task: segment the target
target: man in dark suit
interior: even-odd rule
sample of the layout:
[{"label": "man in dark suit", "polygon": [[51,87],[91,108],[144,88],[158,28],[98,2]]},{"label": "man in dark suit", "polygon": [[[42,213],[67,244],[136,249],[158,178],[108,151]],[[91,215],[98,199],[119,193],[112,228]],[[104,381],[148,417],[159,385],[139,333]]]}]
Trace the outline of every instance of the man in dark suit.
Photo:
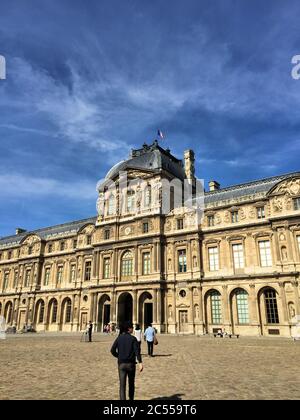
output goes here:
[{"label": "man in dark suit", "polygon": [[129,386],[129,400],[134,400],[135,383],[136,363],[136,359],[138,360],[140,373],[143,369],[141,354],[139,346],[136,337],[131,335],[133,331],[133,327],[132,323],[126,322],[121,326],[120,330],[120,334],[113,344],[111,351],[112,355],[118,359],[118,365],[120,385],[120,400],[126,400],[126,381],[128,376]]},{"label": "man in dark suit", "polygon": [[89,342],[92,342],[92,337],[93,323],[90,321],[89,320],[88,331]]}]

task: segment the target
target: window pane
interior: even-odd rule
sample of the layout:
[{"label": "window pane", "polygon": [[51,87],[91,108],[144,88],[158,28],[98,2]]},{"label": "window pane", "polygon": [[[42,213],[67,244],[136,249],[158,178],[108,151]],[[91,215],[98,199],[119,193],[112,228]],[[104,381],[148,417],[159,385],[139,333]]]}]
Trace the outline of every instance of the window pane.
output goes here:
[{"label": "window pane", "polygon": [[210,271],[215,271],[219,270],[219,256],[218,247],[211,247],[208,249],[209,257],[209,267]]},{"label": "window pane", "polygon": [[104,258],[104,279],[108,279],[110,276],[110,258]]},{"label": "window pane", "polygon": [[272,266],[272,258],[271,254],[270,241],[259,241],[260,258],[262,267],[268,267]]},{"label": "window pane", "polygon": [[274,290],[270,289],[264,292],[266,311],[267,324],[278,324],[279,322],[278,309],[277,304],[276,293]]},{"label": "window pane", "polygon": [[178,269],[179,273],[183,273],[187,271],[186,258],[186,250],[182,250],[178,251]]},{"label": "window pane", "polygon": [[243,245],[241,244],[234,244],[232,248],[233,248],[233,254],[234,266],[236,269],[243,268],[244,268],[244,258]]},{"label": "window pane", "polygon": [[222,322],[221,302],[221,297],[219,292],[215,291],[213,292],[212,292],[210,296],[211,298],[211,311],[212,323],[215,324],[221,324]]},{"label": "window pane", "polygon": [[145,275],[150,274],[150,253],[143,253],[143,274]]},{"label": "window pane", "polygon": [[248,294],[245,290],[241,290],[236,292],[237,309],[238,319],[239,324],[248,324],[249,322],[249,317],[248,298]]},{"label": "window pane", "polygon": [[294,206],[294,210],[300,210],[300,198],[295,198],[294,200],[293,198]]}]

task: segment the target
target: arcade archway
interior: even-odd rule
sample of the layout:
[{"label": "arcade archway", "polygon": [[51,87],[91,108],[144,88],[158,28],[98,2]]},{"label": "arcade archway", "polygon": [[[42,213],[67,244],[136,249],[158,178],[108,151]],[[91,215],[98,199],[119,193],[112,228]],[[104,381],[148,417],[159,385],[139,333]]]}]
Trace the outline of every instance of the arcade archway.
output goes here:
[{"label": "arcade archway", "polygon": [[133,308],[133,302],[131,294],[127,292],[121,294],[118,300],[118,325],[119,325],[125,322],[132,322]]}]

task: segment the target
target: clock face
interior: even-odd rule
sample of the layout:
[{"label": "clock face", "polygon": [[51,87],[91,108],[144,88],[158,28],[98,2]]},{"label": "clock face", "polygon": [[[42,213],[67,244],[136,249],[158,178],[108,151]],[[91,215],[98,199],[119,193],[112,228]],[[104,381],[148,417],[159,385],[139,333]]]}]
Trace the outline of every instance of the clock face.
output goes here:
[{"label": "clock face", "polygon": [[131,228],[129,227],[128,226],[125,230],[125,234],[128,235],[131,233]]}]

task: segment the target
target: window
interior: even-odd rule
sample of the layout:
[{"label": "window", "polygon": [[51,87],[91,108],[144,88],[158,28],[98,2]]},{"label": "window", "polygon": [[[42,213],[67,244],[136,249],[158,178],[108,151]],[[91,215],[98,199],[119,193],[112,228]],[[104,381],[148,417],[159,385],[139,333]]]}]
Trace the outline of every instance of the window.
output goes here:
[{"label": "window", "polygon": [[28,287],[30,284],[31,270],[26,270],[25,277],[25,285],[23,286]]},{"label": "window", "polygon": [[178,253],[178,269],[179,273],[185,273],[187,271],[186,254],[186,250],[179,250]]},{"label": "window", "polygon": [[77,247],[77,239],[74,239],[73,242],[73,249],[76,249]]},{"label": "window", "polygon": [[12,253],[10,250],[8,253],[8,259],[10,260],[12,257]]},{"label": "window", "polygon": [[209,270],[212,271],[218,271],[219,269],[219,254],[218,247],[210,247],[208,248],[209,260]]},{"label": "window", "polygon": [[149,231],[149,223],[148,222],[144,222],[143,225],[143,233],[148,233]]},{"label": "window", "polygon": [[260,219],[264,219],[265,217],[265,208],[263,205],[262,207],[258,207],[257,210],[257,218]]},{"label": "window", "polygon": [[233,256],[234,268],[237,269],[244,268],[244,258],[243,245],[241,244],[235,244],[232,246],[233,252]]},{"label": "window", "polygon": [[208,225],[209,227],[213,227],[215,223],[213,222],[215,222],[214,217],[214,215],[209,215],[207,219],[208,219]]},{"label": "window", "polygon": [[49,244],[48,247],[48,252],[51,253],[52,253],[53,248],[52,244]]},{"label": "window", "polygon": [[9,282],[9,272],[5,272],[4,275],[3,290],[6,290],[8,288]]},{"label": "window", "polygon": [[110,259],[111,258],[108,257],[104,258],[103,263],[103,278],[106,279],[110,278]]},{"label": "window", "polygon": [[104,232],[104,236],[105,240],[111,239],[110,238],[110,230],[108,229],[107,228]]},{"label": "window", "polygon": [[221,296],[219,292],[217,291],[212,291],[210,295],[211,301],[211,312],[212,324],[221,324],[222,322],[221,302]]},{"label": "window", "polygon": [[114,215],[115,211],[115,198],[113,194],[112,193],[109,197],[108,202],[108,212],[107,210],[108,215]]},{"label": "window", "polygon": [[85,274],[84,279],[85,281],[89,281],[91,278],[91,261],[87,261],[85,264]]},{"label": "window", "polygon": [[151,266],[150,257],[150,253],[148,252],[144,253],[143,253],[142,257],[143,271],[143,275],[151,274],[150,273],[150,264]]},{"label": "window", "polygon": [[57,302],[55,299],[52,303],[52,316],[51,321],[52,323],[56,323],[57,317]]},{"label": "window", "polygon": [[239,221],[238,216],[238,211],[235,211],[231,212],[231,222],[233,223],[237,223]]},{"label": "window", "polygon": [[63,266],[58,266],[57,273],[57,282],[59,285],[62,281],[63,273]]},{"label": "window", "polygon": [[134,195],[134,191],[130,190],[127,193],[127,212],[129,212],[130,213],[134,211],[135,204]]},{"label": "window", "polygon": [[248,297],[248,293],[244,290],[238,290],[236,293],[237,314],[238,318],[238,323],[241,324],[248,324],[249,322],[249,318]]},{"label": "window", "polygon": [[151,204],[151,186],[147,186],[145,190],[145,196],[144,203],[145,207],[149,207]]},{"label": "window", "polygon": [[76,279],[76,264],[71,264],[70,275],[70,283],[75,281]]},{"label": "window", "polygon": [[183,219],[177,219],[177,229],[179,230],[183,229],[184,226]]},{"label": "window", "polygon": [[39,316],[38,321],[39,323],[43,323],[44,319],[44,315],[45,305],[43,301],[40,302]]},{"label": "window", "polygon": [[64,251],[65,249],[65,242],[61,242],[60,245],[60,251]]},{"label": "window", "polygon": [[71,314],[72,304],[70,299],[67,299],[67,300],[65,304],[65,321],[66,323],[70,323],[71,321]]},{"label": "window", "polygon": [[50,278],[50,274],[51,270],[50,267],[47,267],[45,270],[44,284],[45,286],[49,285]]},{"label": "window", "polygon": [[28,249],[28,255],[31,255],[33,251],[33,247],[31,246],[29,246]]},{"label": "window", "polygon": [[133,275],[133,259],[132,254],[130,251],[126,251],[128,252],[125,252],[122,258],[121,268],[121,272],[123,276],[129,276]]},{"label": "window", "polygon": [[91,235],[87,235],[87,245],[91,245],[92,241],[92,236]]},{"label": "window", "polygon": [[14,279],[13,286],[14,288],[18,286],[18,271],[15,271],[14,274]]},{"label": "window", "polygon": [[294,210],[300,210],[300,198],[297,198],[293,199],[294,206]]},{"label": "window", "polygon": [[277,305],[276,292],[272,289],[267,289],[264,293],[265,305],[266,311],[266,315],[267,323],[270,324],[278,324],[279,322],[278,309]]},{"label": "window", "polygon": [[272,258],[270,245],[270,241],[268,240],[264,241],[259,241],[260,260],[262,268],[263,267],[271,267],[272,265]]},{"label": "window", "polygon": [[298,248],[300,254],[300,235],[298,237],[297,235]]}]

